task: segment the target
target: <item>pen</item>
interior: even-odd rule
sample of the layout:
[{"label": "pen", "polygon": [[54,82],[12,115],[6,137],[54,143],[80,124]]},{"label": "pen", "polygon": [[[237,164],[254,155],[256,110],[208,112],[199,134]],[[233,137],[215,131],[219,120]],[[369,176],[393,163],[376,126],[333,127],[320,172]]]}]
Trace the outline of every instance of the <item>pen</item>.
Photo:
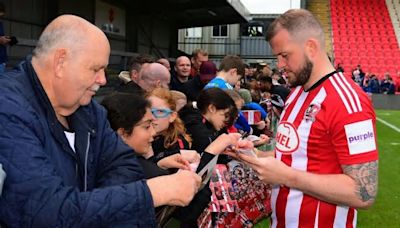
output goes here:
[{"label": "pen", "polygon": [[250,134],[249,132],[244,132],[240,138],[242,140],[248,137]]}]

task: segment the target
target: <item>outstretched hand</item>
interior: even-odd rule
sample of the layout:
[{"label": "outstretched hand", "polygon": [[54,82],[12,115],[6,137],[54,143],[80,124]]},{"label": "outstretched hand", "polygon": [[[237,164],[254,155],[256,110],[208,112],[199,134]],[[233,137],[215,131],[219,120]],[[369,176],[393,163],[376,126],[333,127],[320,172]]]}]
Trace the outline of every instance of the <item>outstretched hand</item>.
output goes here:
[{"label": "outstretched hand", "polygon": [[244,162],[256,172],[259,179],[266,183],[272,184],[287,185],[287,184],[291,177],[292,169],[286,165],[282,162],[271,156],[259,158],[260,157],[253,157],[243,154],[238,154],[237,157],[240,161]]},{"label": "outstretched hand", "polygon": [[156,207],[164,205],[179,206],[185,206],[189,204],[192,200],[194,196],[198,192],[201,182],[201,177],[195,173],[190,171],[185,170],[181,170],[176,173],[171,175],[160,176],[147,180],[147,184],[149,188],[152,195],[154,206]]},{"label": "outstretched hand", "polygon": [[190,170],[189,162],[180,154],[175,154],[164,158],[157,162],[157,164],[160,168],[164,169],[175,168],[186,170]]},{"label": "outstretched hand", "polygon": [[223,134],[221,135],[210,144],[205,150],[206,152],[217,155],[223,152],[228,148],[236,145],[238,142],[241,136],[239,133],[231,133],[229,134]]},{"label": "outstretched hand", "polygon": [[196,163],[200,162],[200,158],[201,158],[200,154],[195,150],[187,150],[181,149],[180,152],[184,159],[186,159],[190,164],[195,163]]}]

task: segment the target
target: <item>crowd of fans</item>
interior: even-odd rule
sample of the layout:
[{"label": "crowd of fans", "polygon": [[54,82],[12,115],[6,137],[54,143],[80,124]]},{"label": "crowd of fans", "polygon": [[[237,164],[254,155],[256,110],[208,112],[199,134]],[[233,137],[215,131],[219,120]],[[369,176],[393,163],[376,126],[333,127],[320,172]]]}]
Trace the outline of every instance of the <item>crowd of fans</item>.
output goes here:
[{"label": "crowd of fans", "polygon": [[[261,111],[261,121],[253,126],[248,126],[247,121],[239,112],[238,118],[234,124],[234,129],[242,132],[253,133],[254,131],[259,133],[263,131],[269,132],[271,128],[269,124],[273,116],[272,107],[283,108],[283,103],[290,91],[286,79],[285,72],[273,69],[267,64],[252,66],[246,65],[240,57],[231,55],[225,56],[221,62],[218,70],[214,63],[208,59],[208,54],[206,50],[196,49],[193,53],[192,57],[182,56],[178,57],[174,65],[168,73],[165,69],[161,71],[161,65],[156,64],[166,59],[155,59],[148,55],[139,55],[131,59],[129,71],[120,73],[121,84],[115,91],[126,93],[131,93],[139,95],[144,95],[149,92],[158,87],[166,88],[175,93],[180,95],[180,106],[190,106],[198,101],[198,95],[204,90],[212,88],[219,88],[227,91],[236,104],[237,109],[248,109]],[[158,73],[150,74],[151,69],[159,69]],[[170,63],[163,64],[168,71]],[[179,114],[184,114],[186,109],[182,109]],[[234,115],[229,118],[236,118]]]},{"label": "crowd of fans", "polygon": [[[173,173],[183,165],[176,159],[182,159],[190,166],[194,164],[204,164],[216,155],[208,153],[207,147],[223,133],[239,133],[243,135],[255,135],[259,139],[253,143],[259,150],[262,156],[273,156],[276,130],[285,101],[289,94],[290,90],[285,71],[272,68],[267,64],[249,66],[238,56],[228,55],[223,58],[218,67],[213,62],[209,60],[207,51],[202,49],[195,49],[191,57],[185,56],[178,57],[175,62],[169,62],[166,58],[156,59],[151,56],[142,54],[132,58],[129,64],[129,71],[120,73],[121,84],[114,93],[104,99],[103,104],[108,111],[111,124],[118,118],[111,116],[120,107],[128,106],[132,103],[142,103],[148,105],[141,108],[132,106],[132,110],[143,110],[142,120],[147,106],[147,115],[152,114],[151,123],[146,126],[151,129],[147,140],[134,136],[136,140],[150,144],[149,151],[145,154],[140,154],[140,150],[133,147],[146,161],[151,161],[156,168],[148,169],[147,165],[143,164],[147,178]],[[207,186],[197,193],[188,206],[175,211],[173,215],[185,226],[191,227],[196,225],[198,217],[207,210],[213,192]],[[396,86],[389,74],[385,74],[382,80],[378,80],[376,75],[363,72],[359,64],[352,72],[352,79],[367,93],[395,94]],[[260,118],[255,122],[250,122],[249,117],[244,114],[248,110],[258,111]],[[231,159],[227,155],[219,154],[218,164],[228,164]],[[343,72],[343,68],[338,64],[336,71]],[[139,119],[127,126],[137,125]],[[112,127],[120,134],[119,127]],[[117,113],[132,113],[126,110]],[[126,99],[126,104],[120,101]]]},{"label": "crowd of fans", "polygon": [[[398,71],[394,79],[387,71],[383,76],[368,72],[364,72],[361,67],[361,65],[357,65],[350,74],[352,78],[366,93],[371,94],[396,94],[396,92],[400,92],[400,71]],[[336,67],[337,71],[344,72],[344,70],[340,63]]]},{"label": "crowd of fans", "polygon": [[[184,168],[176,159],[181,159],[188,162],[189,166],[195,166],[194,170],[199,170],[201,166],[212,159],[215,155],[208,153],[207,147],[225,133],[237,133],[258,136],[254,144],[262,152],[263,156],[271,156],[274,143],[274,134],[284,102],[290,91],[287,86],[285,73],[275,69],[271,69],[268,64],[251,67],[245,64],[239,56],[228,55],[223,58],[218,69],[214,63],[208,59],[208,54],[206,50],[196,49],[190,58],[186,56],[179,56],[173,64],[163,58],[158,60],[148,55],[139,55],[132,58],[129,63],[129,71],[120,73],[121,84],[115,88],[115,92],[105,97],[102,103],[108,112],[108,118],[113,129],[143,158],[141,162],[147,178],[176,172],[177,168]],[[211,190],[207,186],[196,194],[192,202],[186,207],[174,212],[174,216],[184,225],[191,227],[195,226],[201,213],[206,210],[211,198]],[[249,122],[248,117],[242,113],[247,110],[254,110],[260,113],[259,117],[256,122]],[[138,136],[135,132],[143,121],[147,130],[146,138]],[[218,164],[228,164],[231,160],[228,156],[220,154],[218,158]],[[136,141],[145,146],[141,148],[134,145]],[[122,122],[132,118],[136,118],[128,123]],[[135,115],[130,114],[136,110]],[[139,112],[140,116],[134,117]]]}]

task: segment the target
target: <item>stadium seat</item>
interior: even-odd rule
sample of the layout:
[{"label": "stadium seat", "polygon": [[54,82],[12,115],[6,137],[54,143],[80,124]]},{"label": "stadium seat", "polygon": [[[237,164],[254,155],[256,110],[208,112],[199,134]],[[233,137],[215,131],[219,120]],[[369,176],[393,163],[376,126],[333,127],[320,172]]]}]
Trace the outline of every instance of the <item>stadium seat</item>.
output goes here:
[{"label": "stadium seat", "polygon": [[399,45],[395,36],[393,26],[387,9],[385,0],[330,0],[332,28],[332,34],[334,55],[337,60],[343,61],[342,64],[345,68],[352,69],[359,63],[373,70],[374,72],[381,73],[386,69],[399,68],[400,64],[400,54]]}]

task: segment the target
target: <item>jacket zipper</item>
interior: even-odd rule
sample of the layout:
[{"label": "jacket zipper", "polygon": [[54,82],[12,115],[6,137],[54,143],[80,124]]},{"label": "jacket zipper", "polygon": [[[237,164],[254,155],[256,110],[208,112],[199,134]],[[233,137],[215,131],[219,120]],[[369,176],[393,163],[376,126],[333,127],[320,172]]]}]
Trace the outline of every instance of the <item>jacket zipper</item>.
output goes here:
[{"label": "jacket zipper", "polygon": [[88,132],[87,145],[85,153],[85,157],[84,172],[84,191],[87,191],[87,172],[88,174],[87,170],[88,156],[88,154],[90,146],[90,136],[91,136],[90,132]]}]

